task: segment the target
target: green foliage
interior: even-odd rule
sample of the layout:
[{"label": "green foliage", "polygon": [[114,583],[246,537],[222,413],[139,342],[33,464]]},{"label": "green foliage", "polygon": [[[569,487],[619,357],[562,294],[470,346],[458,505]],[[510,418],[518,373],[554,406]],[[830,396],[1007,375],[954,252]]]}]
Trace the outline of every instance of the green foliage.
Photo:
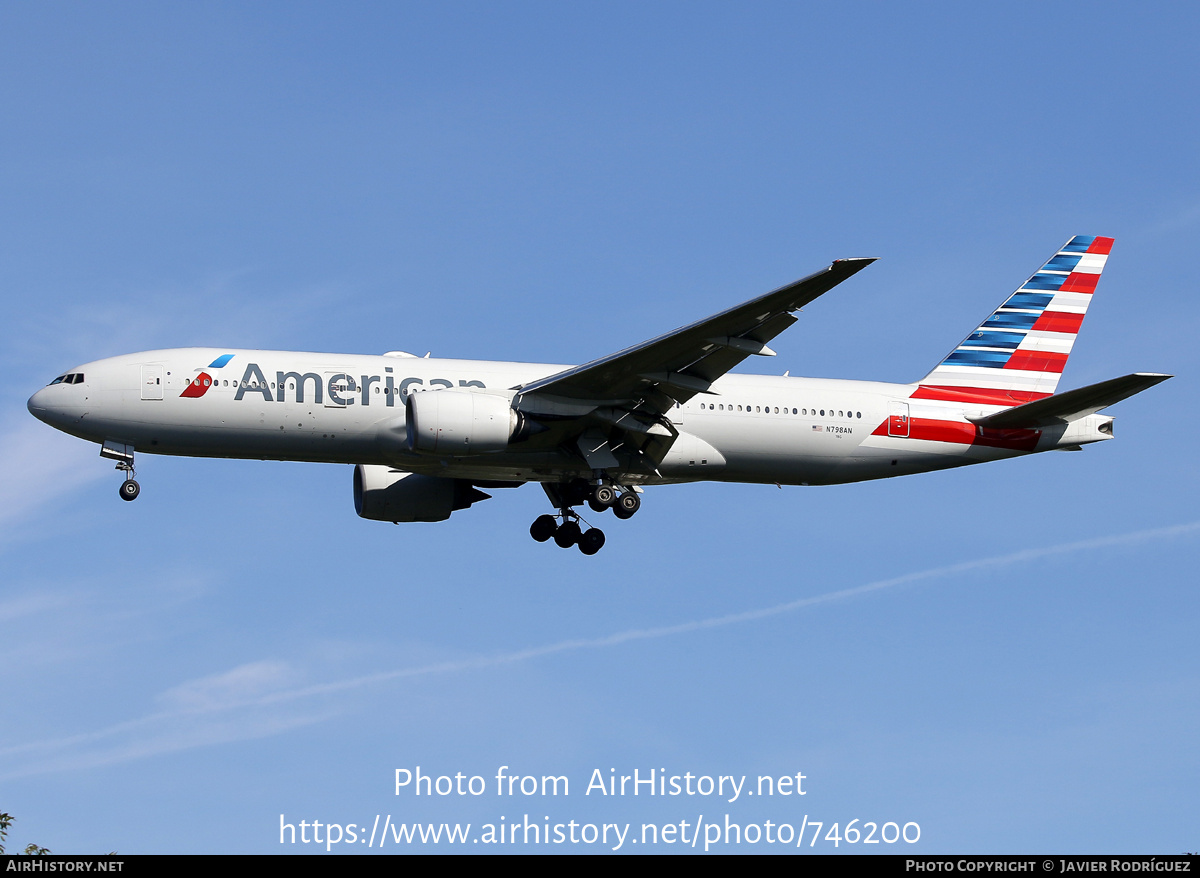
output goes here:
[{"label": "green foliage", "polygon": [[[8,830],[15,819],[11,815],[6,812],[0,812],[0,854],[5,853],[4,841],[6,840]],[[49,854],[51,850],[31,843],[24,850],[24,854],[38,856]]]}]

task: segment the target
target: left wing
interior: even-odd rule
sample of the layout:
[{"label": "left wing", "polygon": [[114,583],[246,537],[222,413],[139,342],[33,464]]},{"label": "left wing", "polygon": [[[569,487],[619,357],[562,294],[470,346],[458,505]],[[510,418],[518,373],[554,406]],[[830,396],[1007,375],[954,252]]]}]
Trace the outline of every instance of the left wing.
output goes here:
[{"label": "left wing", "polygon": [[728,310],[621,351],[516,388],[515,407],[523,412],[560,421],[545,440],[572,444],[593,468],[628,467],[653,470],[678,434],[665,416],[670,409],[700,393],[707,393],[713,382],[751,355],[774,355],[766,344],[797,320],[793,313],[876,260],[871,258],[839,259],[821,271]]},{"label": "left wing", "polygon": [[698,393],[707,392],[711,383],[751,355],[774,355],[765,345],[798,319],[791,314],[870,264],[874,258],[840,259],[825,269],[731,309],[624,350],[519,387],[519,394],[541,394],[567,399],[624,404],[659,391],[670,400],[657,408],[661,411]]}]

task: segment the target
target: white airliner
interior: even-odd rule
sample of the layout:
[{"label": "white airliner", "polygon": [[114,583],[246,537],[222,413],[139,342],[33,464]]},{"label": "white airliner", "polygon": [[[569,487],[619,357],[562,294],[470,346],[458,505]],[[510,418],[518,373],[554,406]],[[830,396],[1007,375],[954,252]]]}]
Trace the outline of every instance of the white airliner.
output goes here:
[{"label": "white airliner", "polygon": [[1069,450],[1112,437],[1113,419],[1097,412],[1172,376],[1140,372],[1063,393],[1054,392],[1113,242],[1109,237],[1074,237],[926,376],[914,384],[728,374],[748,356],[774,356],[767,343],[797,320],[793,313],[871,263],[873,259],[843,259],[808,277],[698,322],[580,366],[422,358],[396,351],[381,356],[198,348],[150,351],[89,362],[55,379],[27,402],[32,415],[65,432],[96,443],[126,476],[119,495],[133,501],[141,490],[133,477],[134,451],[158,454],[354,464],[354,504],[360,517],[387,522],[438,521],[489,496],[481,490],[540,482],[558,514],[540,516],[530,528],[533,538],[594,554],[605,543],[602,530],[580,527],[579,504],[626,519],[638,510],[643,486],[703,480],[796,485],[827,485],[910,474],[1052,450]]}]

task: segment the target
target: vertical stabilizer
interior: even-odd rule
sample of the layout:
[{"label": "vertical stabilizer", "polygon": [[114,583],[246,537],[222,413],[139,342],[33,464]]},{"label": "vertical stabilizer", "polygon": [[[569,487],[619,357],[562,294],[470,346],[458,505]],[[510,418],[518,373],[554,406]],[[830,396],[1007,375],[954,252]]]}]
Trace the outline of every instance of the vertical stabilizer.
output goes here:
[{"label": "vertical stabilizer", "polygon": [[1075,236],[924,378],[913,398],[937,399],[1011,406],[1053,395],[1113,243],[1113,238]]}]

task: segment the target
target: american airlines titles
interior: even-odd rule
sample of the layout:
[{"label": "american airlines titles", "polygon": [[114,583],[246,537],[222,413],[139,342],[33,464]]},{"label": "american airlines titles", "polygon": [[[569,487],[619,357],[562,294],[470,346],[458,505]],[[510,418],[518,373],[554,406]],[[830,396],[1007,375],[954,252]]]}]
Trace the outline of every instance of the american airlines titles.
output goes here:
[{"label": "american airlines titles", "polygon": [[[305,403],[306,388],[311,384],[313,395],[312,404],[325,404],[325,398],[334,406],[369,405],[373,386],[379,383],[382,387],[385,406],[392,407],[409,394],[411,387],[420,386],[452,388],[456,386],[451,380],[442,378],[425,379],[413,376],[398,380],[392,373],[392,367],[385,367],[385,375],[361,375],[359,380],[347,373],[331,373],[325,378],[315,372],[276,371],[275,394],[258,364],[249,362],[237,387],[235,400],[241,401],[246,394],[261,394],[264,402],[283,402],[290,382],[294,382],[294,402]],[[483,382],[476,380],[459,380],[457,387],[487,387]]]}]

